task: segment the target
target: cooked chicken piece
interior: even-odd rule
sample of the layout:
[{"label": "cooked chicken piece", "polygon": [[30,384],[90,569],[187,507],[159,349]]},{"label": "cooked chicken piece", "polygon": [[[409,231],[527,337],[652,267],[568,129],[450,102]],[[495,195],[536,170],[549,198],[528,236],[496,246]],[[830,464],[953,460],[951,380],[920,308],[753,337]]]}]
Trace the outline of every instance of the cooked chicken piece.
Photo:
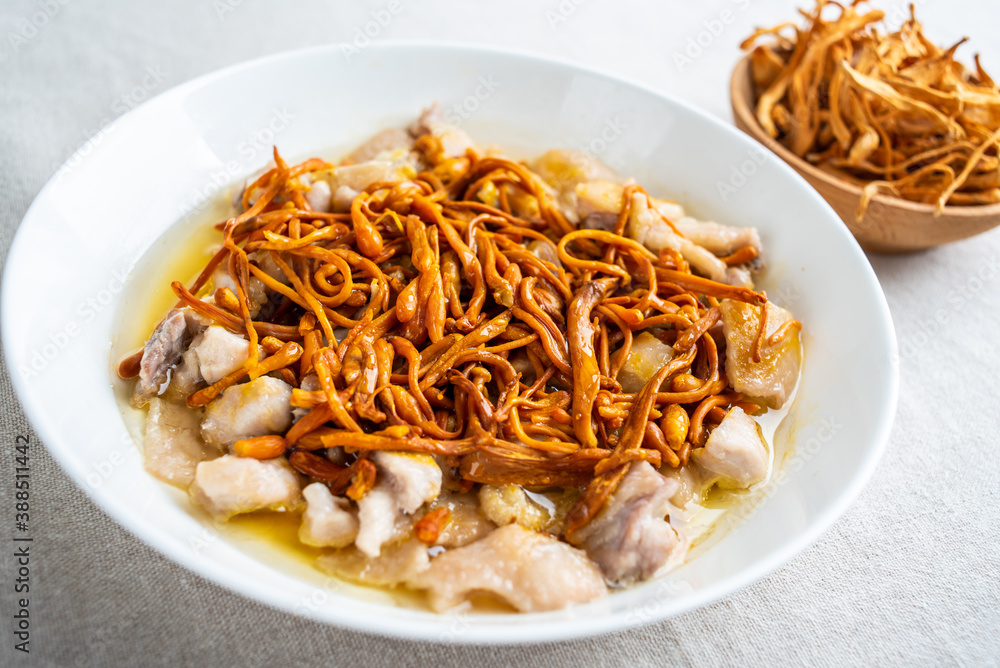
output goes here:
[{"label": "cooked chicken piece", "polygon": [[360,192],[346,185],[340,185],[335,190],[332,197],[332,208],[334,212],[341,213],[349,212],[354,199]]},{"label": "cooked chicken piece", "polygon": [[480,510],[475,496],[470,493],[463,494],[457,493],[442,492],[430,505],[431,510],[444,507],[449,509],[449,520],[444,524],[438,537],[434,544],[450,548],[463,546],[484,537],[496,528],[496,524],[489,520]]},{"label": "cooked chicken piece", "polygon": [[673,223],[683,218],[687,217],[684,208],[679,204],[671,200],[664,200],[651,198],[651,204],[656,210]]},{"label": "cooked chicken piece", "polygon": [[462,129],[444,124],[435,126],[432,132],[440,141],[443,151],[444,158],[460,157],[465,155],[468,150],[478,150],[478,147],[468,134]]},{"label": "cooked chicken piece", "polygon": [[332,192],[342,186],[347,186],[356,191],[362,191],[372,184],[379,182],[396,181],[402,180],[396,172],[396,166],[391,160],[373,160],[366,162],[347,166],[337,167],[327,172],[317,174],[317,179],[326,176]]},{"label": "cooked chicken piece", "polygon": [[676,469],[665,466],[663,476],[669,480],[677,483],[676,491],[670,498],[670,503],[679,508],[683,508],[693,499],[698,502],[704,490],[704,485],[696,466],[683,466]]},{"label": "cooked chicken piece", "polygon": [[521,188],[507,184],[503,184],[499,187],[491,181],[487,181],[480,188],[474,196],[486,205],[496,208],[501,208],[501,191],[509,206],[512,214],[532,222],[541,221],[542,216],[538,199]]},{"label": "cooked chicken piece", "polygon": [[464,156],[468,149],[479,151],[478,147],[467,133],[446,120],[439,105],[435,103],[432,107],[424,110],[418,120],[410,126],[409,133],[416,138],[429,134],[438,138],[443,148],[444,157],[448,158]]},{"label": "cooked chicken piece", "polygon": [[320,212],[327,213],[332,211],[332,192],[329,183],[323,180],[318,180],[310,184],[310,188],[305,195],[305,199],[313,210]]},{"label": "cooked chicken piece", "polygon": [[186,490],[194,480],[196,467],[199,463],[219,456],[219,450],[206,444],[200,434],[201,410],[189,409],[186,405],[169,402],[155,397],[150,400],[145,424],[144,455],[144,468],[155,477],[167,483]]},{"label": "cooked chicken piece", "polygon": [[192,497],[217,519],[225,520],[237,514],[246,513],[262,510],[293,510],[300,502],[300,482],[299,477],[284,458],[264,460],[225,455],[220,458],[198,464],[193,485],[190,490]]},{"label": "cooked chicken piece", "polygon": [[[662,367],[673,359],[673,348],[648,331],[643,331],[633,339],[629,355],[618,374],[617,380],[621,385],[624,392],[631,393],[639,392],[649,379],[657,373]],[[616,364],[621,353],[619,349],[612,358]]]},{"label": "cooked chicken piece", "polygon": [[131,399],[132,406],[139,408],[144,405],[153,397],[164,391],[172,369],[179,361],[184,350],[188,335],[188,326],[184,309],[175,308],[171,310],[159,324],[145,344],[138,377]]},{"label": "cooked chicken piece", "polygon": [[373,454],[372,458],[378,469],[382,481],[389,484],[396,498],[398,508],[407,514],[412,514],[423,504],[437,497],[441,490],[442,480],[442,472],[433,458],[427,455],[400,452],[378,451]]},{"label": "cooked chicken piece", "polygon": [[189,395],[198,389],[199,384],[203,381],[199,367],[197,352],[191,348],[199,337],[195,337],[188,349],[182,354],[181,359],[172,372],[167,390],[162,396],[167,399],[183,401]]},{"label": "cooked chicken piece", "polygon": [[572,536],[572,542],[585,549],[590,558],[599,565],[609,582],[624,584],[649,578],[665,565],[673,555],[680,555],[686,548],[686,541],[665,518],[673,508],[669,500],[677,492],[677,483],[662,476],[648,462],[633,462],[618,488],[595,518]]},{"label": "cooked chicken piece", "polygon": [[524,528],[534,531],[540,531],[546,529],[550,524],[553,513],[549,508],[544,507],[531,499],[520,485],[511,484],[502,486],[484,485],[479,490],[480,507],[487,518],[499,526],[515,523]]},{"label": "cooked chicken piece", "polygon": [[655,252],[669,247],[680,252],[693,269],[712,280],[725,282],[728,268],[724,262],[707,250],[687,239],[676,234],[656,210],[649,207],[646,196],[640,192],[632,195],[629,219],[626,228],[627,235]]},{"label": "cooked chicken piece", "polygon": [[[758,332],[760,320],[760,307],[728,299],[720,302],[724,335],[726,340],[726,374],[734,390],[763,401],[768,407],[779,408],[784,405],[794,389],[799,374],[801,359],[799,332],[795,327],[789,330],[781,340],[772,345],[765,340],[761,348],[761,362],[754,362],[752,358],[752,347]],[[783,325],[793,319],[792,314],[771,302],[767,302],[767,319],[766,338],[770,337]]]},{"label": "cooked chicken piece", "polygon": [[370,586],[396,586],[409,583],[419,577],[428,567],[430,562],[426,545],[415,539],[385,547],[379,556],[370,557],[353,546],[344,548],[322,556],[317,559],[317,565],[320,570],[336,577]]},{"label": "cooked chicken piece", "polygon": [[331,194],[330,208],[335,212],[346,212],[350,210],[351,203],[358,194],[376,183],[396,183],[416,175],[416,170],[410,153],[404,149],[380,155],[379,159],[336,167],[323,171],[315,172],[311,188],[316,189],[320,182],[325,182]]},{"label": "cooked chicken piece", "polygon": [[[675,202],[651,198],[652,205],[660,213],[672,222],[679,232],[692,243],[716,255],[726,256],[745,246],[751,246],[760,251],[761,245],[758,230],[752,227],[734,227],[708,221],[701,221],[686,215],[684,209]],[[577,202],[580,219],[585,220],[591,216],[602,223],[601,227],[611,220],[611,216],[617,217],[622,208],[622,195],[624,187],[620,184],[606,181],[594,181],[576,185]]]},{"label": "cooked chicken piece", "polygon": [[304,487],[302,494],[307,506],[302,518],[302,524],[299,531],[299,539],[304,544],[317,547],[342,547],[352,544],[358,532],[359,523],[348,499],[334,496],[325,484],[317,482]]},{"label": "cooked chicken piece", "polygon": [[441,490],[442,471],[430,455],[377,451],[372,458],[378,470],[377,483],[358,503],[360,528],[355,544],[362,552],[372,557],[378,556],[382,545],[393,538],[400,515],[411,515],[425,503],[437,497]]},{"label": "cooked chicken piece", "polygon": [[508,184],[503,184],[502,187],[506,193],[512,214],[529,221],[542,221],[542,216],[538,199],[534,196],[526,192],[522,189]]},{"label": "cooked chicken piece", "polygon": [[430,606],[436,611],[442,612],[458,605],[474,594],[490,594],[523,612],[555,610],[602,596],[606,593],[606,586],[599,571],[584,553],[549,536],[524,529],[515,523],[497,529],[485,538],[460,548],[448,551],[432,560],[430,567],[414,579],[413,586],[428,589]]},{"label": "cooked chicken piece", "polygon": [[166,389],[160,396],[165,399],[175,402],[183,402],[192,393],[197,390],[203,380],[199,366],[197,352],[192,349],[201,338],[202,333],[213,324],[210,320],[201,316],[191,309],[186,307],[179,310],[184,312],[189,336],[193,336],[191,342],[181,356],[180,362],[172,369]]},{"label": "cooked chicken piece", "polygon": [[382,545],[390,541],[396,532],[397,519],[401,513],[397,507],[395,497],[389,485],[380,481],[358,501],[358,509],[359,531],[355,541],[356,547],[370,557],[377,557],[380,553]]},{"label": "cooked chicken piece", "polygon": [[233,333],[221,326],[215,325],[209,327],[192,342],[190,348],[197,355],[198,369],[203,379],[210,384],[214,384],[233,371],[239,368],[246,362],[249,352],[249,341],[243,337]]},{"label": "cooked chicken piece", "polygon": [[725,282],[730,285],[754,289],[754,284],[752,275],[749,269],[744,266],[733,266],[728,269]]},{"label": "cooked chicken piece", "polygon": [[274,260],[270,252],[261,250],[251,253],[248,256],[251,262],[261,269],[266,274],[280,283],[284,285],[290,285],[290,281]]},{"label": "cooked chicken piece", "polygon": [[760,252],[761,244],[758,229],[751,227],[738,227],[725,225],[710,221],[700,221],[685,214],[684,208],[674,202],[654,198],[652,202],[654,207],[674,224],[680,233],[694,243],[717,255],[723,256],[728,255],[745,246],[751,246]]},{"label": "cooked chicken piece", "polygon": [[496,184],[492,181],[486,181],[475,194],[475,198],[487,205],[496,208],[500,208],[500,191]]},{"label": "cooked chicken piece", "polygon": [[757,229],[752,227],[739,227],[729,226],[709,221],[700,221],[687,215],[679,218],[671,220],[682,234],[692,242],[719,256],[726,256],[746,246],[751,246],[759,252],[761,248],[761,242]]},{"label": "cooked chicken piece", "polygon": [[[215,323],[213,319],[199,313],[188,307],[182,307],[181,309],[185,314],[188,330],[188,336],[192,338],[204,331],[208,327]],[[214,299],[210,297],[204,300],[207,302],[214,303]]]},{"label": "cooked chicken piece", "polygon": [[571,487],[543,492],[529,490],[519,485],[506,485],[500,486],[484,485],[480,488],[479,499],[481,512],[493,522],[500,525],[515,523],[527,529],[558,534],[568,513],[580,496],[580,490]]},{"label": "cooked chicken piece", "polygon": [[768,471],[768,451],[756,421],[738,407],[734,407],[727,414],[720,424],[712,430],[704,447],[692,451],[691,458],[698,468],[702,483],[706,488],[714,484],[724,488],[747,488],[765,479]]},{"label": "cooked chicken piece", "polygon": [[202,424],[202,435],[208,443],[223,447],[231,445],[236,441],[262,435],[284,433],[291,424],[291,386],[280,380],[265,375],[252,381],[227,388],[220,397],[208,404]]},{"label": "cooked chicken piece", "polygon": [[588,182],[578,183],[575,187],[579,215],[581,219],[585,219],[589,216],[596,214],[611,216],[616,220],[623,206],[623,194],[624,186],[619,183],[608,181],[590,181]]},{"label": "cooked chicken piece", "polygon": [[[248,283],[248,298],[251,316],[256,316],[262,306],[268,299],[267,290],[263,282],[252,274]],[[212,275],[212,284],[214,289],[225,287],[230,289],[234,295],[238,295],[236,285],[228,271],[228,263],[222,262]],[[284,279],[284,277],[275,265],[273,270]],[[271,256],[267,253],[260,253],[257,255],[267,255],[269,260]]]},{"label": "cooked chicken piece", "polygon": [[534,240],[528,244],[528,249],[539,258],[543,260],[551,263],[557,267],[562,267],[562,263],[553,244],[538,240]]},{"label": "cooked chicken piece", "polygon": [[589,214],[579,222],[579,228],[584,229],[590,229],[606,231],[610,232],[614,230],[617,224],[618,214],[594,212]]},{"label": "cooked chicken piece", "polygon": [[547,152],[528,165],[545,183],[553,189],[560,208],[572,222],[579,221],[577,189],[579,184],[595,181],[616,183],[620,179],[612,170],[591,155],[585,152],[561,149],[555,149]]},{"label": "cooked chicken piece", "polygon": [[616,173],[591,154],[580,151],[561,149],[553,149],[545,153],[529,165],[533,171],[559,192],[574,192],[578,184],[590,182],[619,183],[620,179]]},{"label": "cooked chicken piece", "polygon": [[358,164],[382,157],[386,154],[402,149],[408,151],[412,149],[414,142],[413,138],[404,128],[390,128],[376,134],[358,147],[344,159],[347,164]]}]

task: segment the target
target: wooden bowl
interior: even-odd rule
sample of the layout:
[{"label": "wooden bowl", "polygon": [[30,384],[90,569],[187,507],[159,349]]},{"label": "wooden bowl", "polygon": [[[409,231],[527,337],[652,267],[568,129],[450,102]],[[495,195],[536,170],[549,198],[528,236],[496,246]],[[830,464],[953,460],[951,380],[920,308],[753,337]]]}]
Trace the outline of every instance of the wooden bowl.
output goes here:
[{"label": "wooden bowl", "polygon": [[859,222],[854,216],[859,207],[862,189],[814,166],[794,154],[783,145],[766,134],[755,117],[756,97],[750,74],[750,57],[746,56],[737,65],[732,75],[730,93],[735,125],[761,143],[787,163],[809,182],[832,207],[866,250],[880,252],[905,252],[922,250],[967,238],[1000,225],[1000,204],[973,206],[946,206],[941,215],[934,217],[934,205],[914,202],[886,195],[874,195],[863,217]]}]

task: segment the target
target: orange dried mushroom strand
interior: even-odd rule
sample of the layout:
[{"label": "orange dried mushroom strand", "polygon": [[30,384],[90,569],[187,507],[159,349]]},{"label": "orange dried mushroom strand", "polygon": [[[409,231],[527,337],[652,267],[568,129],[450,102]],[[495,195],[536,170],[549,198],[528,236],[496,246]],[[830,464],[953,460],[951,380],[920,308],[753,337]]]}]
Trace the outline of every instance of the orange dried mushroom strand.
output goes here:
[{"label": "orange dried mushroom strand", "polygon": [[288,445],[284,437],[277,435],[265,435],[247,439],[237,440],[233,445],[233,450],[236,455],[243,457],[248,457],[258,459],[272,459],[280,456],[286,452]]},{"label": "orange dried mushroom strand", "polygon": [[344,494],[349,498],[356,501],[361,499],[370,490],[374,487],[376,481],[377,473],[375,465],[367,459],[359,458],[356,462],[352,475],[351,484]]},{"label": "orange dried mushroom strand", "polygon": [[[196,391],[187,398],[187,406],[192,407],[198,407],[206,405],[218,396],[225,390],[248,376],[251,380],[266,374],[286,367],[296,362],[301,356],[304,349],[297,343],[293,341],[287,343],[280,349],[272,355],[266,358],[251,370],[244,365],[230,373],[209,387]],[[255,359],[256,355],[250,353]]]},{"label": "orange dried mushroom strand", "polygon": [[665,365],[644,385],[632,407],[630,414],[623,428],[621,437],[611,457],[600,463],[609,462],[599,472],[595,469],[597,476],[588,485],[582,496],[569,511],[564,532],[568,537],[587,524],[594,517],[617,487],[631,466],[631,461],[644,458],[637,455],[645,434],[649,413],[654,404],[659,387],[676,369],[671,361]]},{"label": "orange dried mushroom strand", "polygon": [[438,539],[442,530],[448,523],[451,519],[451,515],[450,510],[446,507],[440,507],[429,512],[414,524],[414,532],[417,539],[426,544],[430,545],[435,543]]},{"label": "orange dried mushroom strand", "polygon": [[304,475],[324,482],[335,495],[344,494],[357,501],[374,486],[377,474],[373,463],[365,457],[358,457],[349,467],[335,464],[324,457],[311,452],[300,450],[293,450],[288,457],[289,462],[295,470]]}]

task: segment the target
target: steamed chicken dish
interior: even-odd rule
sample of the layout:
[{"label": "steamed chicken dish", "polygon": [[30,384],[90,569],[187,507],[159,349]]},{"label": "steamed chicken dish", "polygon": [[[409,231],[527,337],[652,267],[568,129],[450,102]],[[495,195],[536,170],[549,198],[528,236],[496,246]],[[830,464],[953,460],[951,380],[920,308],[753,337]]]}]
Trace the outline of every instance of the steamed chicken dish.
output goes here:
[{"label": "steamed chicken dish", "polygon": [[192,500],[220,521],[245,513],[280,510],[300,517],[299,541],[322,550],[317,568],[354,582],[419,590],[435,612],[468,606],[469,598],[492,597],[519,611],[550,611],[605,595],[609,588],[646,580],[682,561],[690,544],[684,513],[713,488],[747,489],[768,479],[771,455],[755,417],[787,404],[797,383],[800,362],[799,323],[752,285],[762,249],[757,230],[698,221],[583,153],[555,149],[526,164],[480,147],[431,108],[409,128],[382,131],[336,165],[316,158],[291,167],[274,151],[274,166],[244,187],[230,219],[218,224],[222,246],[192,284],[172,283],[178,304],[161,318],[142,350],[120,362],[119,374],[133,383],[132,405],[146,408],[145,466],[154,477],[188,491]]}]

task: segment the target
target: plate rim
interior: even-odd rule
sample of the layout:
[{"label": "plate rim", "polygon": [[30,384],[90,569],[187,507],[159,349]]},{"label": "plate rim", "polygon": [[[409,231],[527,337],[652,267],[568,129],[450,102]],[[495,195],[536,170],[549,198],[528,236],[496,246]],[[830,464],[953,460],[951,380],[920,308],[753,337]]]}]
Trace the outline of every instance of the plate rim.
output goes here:
[{"label": "plate rim", "polygon": [[[428,619],[407,620],[406,626],[383,629],[351,617],[349,609],[334,619],[296,609],[267,595],[265,591],[206,559],[193,567],[191,557],[160,536],[152,525],[133,522],[130,513],[107,494],[86,484],[85,476],[47,444],[63,441],[56,429],[36,417],[26,380],[14,371],[10,332],[17,327],[9,296],[13,288],[10,259],[25,243],[24,223],[32,220],[39,202],[45,199],[75,155],[93,141],[93,136],[72,152],[42,187],[20,221],[5,262],[0,295],[0,329],[6,366],[19,404],[33,431],[63,471],[97,506],[124,529],[178,565],[237,594],[318,623],[346,628],[381,637],[462,645],[522,645],[600,636],[662,621],[696,610],[737,592],[771,574],[818,541],[848,509],[872,477],[888,445],[898,405],[900,387],[898,342],[886,297],[870,262],[827,202],[785,162],[774,161],[775,167],[800,185],[814,203],[827,210],[865,269],[865,281],[874,284],[881,324],[890,357],[884,406],[864,457],[858,463],[847,484],[834,495],[825,511],[788,543],[737,573],[695,591],[682,605],[637,621],[629,621],[627,614],[620,612],[591,619],[542,621],[546,613],[520,614],[517,619],[540,622],[535,624],[469,626],[468,632],[445,640],[433,636],[455,617],[430,613]],[[763,150],[764,146],[712,112],[632,79],[562,57],[532,51],[454,41],[387,39],[374,41],[364,49],[373,53],[412,49],[463,52],[535,62],[604,79],[640,91],[703,118],[717,130]],[[202,74],[169,88],[109,122],[94,134],[94,138],[161,99],[180,96],[235,73],[277,61],[342,50],[346,41],[281,51],[234,63]]]}]

